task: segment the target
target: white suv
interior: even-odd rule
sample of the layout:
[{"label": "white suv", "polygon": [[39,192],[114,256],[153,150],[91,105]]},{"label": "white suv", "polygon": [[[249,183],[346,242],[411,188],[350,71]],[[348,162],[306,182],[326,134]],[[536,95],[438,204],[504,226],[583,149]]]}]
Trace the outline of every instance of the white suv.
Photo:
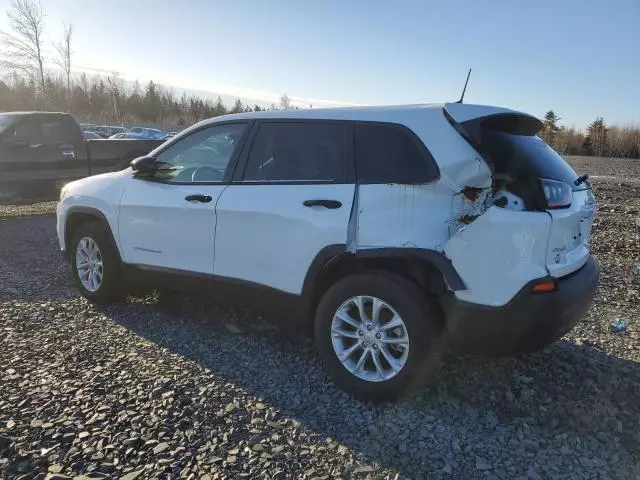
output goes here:
[{"label": "white suv", "polygon": [[64,186],[59,203],[57,227],[61,249],[68,255],[77,285],[87,299],[101,302],[123,293],[124,277],[142,276],[148,281],[274,308],[313,327],[317,346],[326,369],[337,383],[358,397],[375,400],[390,399],[418,384],[418,379],[434,365],[443,350],[508,353],[538,349],[563,335],[585,314],[596,289],[600,272],[587,247],[596,203],[586,176],[581,177],[536,135],[542,123],[532,116],[506,109],[457,103],[453,104],[262,112],[223,116],[194,125],[122,171],[83,179]]}]

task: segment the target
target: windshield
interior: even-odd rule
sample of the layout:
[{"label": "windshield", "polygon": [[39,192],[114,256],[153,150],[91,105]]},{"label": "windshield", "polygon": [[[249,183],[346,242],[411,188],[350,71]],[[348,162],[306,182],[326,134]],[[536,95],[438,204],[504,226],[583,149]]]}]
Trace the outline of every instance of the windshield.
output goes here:
[{"label": "windshield", "polygon": [[0,115],[0,134],[4,132],[5,129],[16,122],[17,119],[18,118],[12,115]]}]

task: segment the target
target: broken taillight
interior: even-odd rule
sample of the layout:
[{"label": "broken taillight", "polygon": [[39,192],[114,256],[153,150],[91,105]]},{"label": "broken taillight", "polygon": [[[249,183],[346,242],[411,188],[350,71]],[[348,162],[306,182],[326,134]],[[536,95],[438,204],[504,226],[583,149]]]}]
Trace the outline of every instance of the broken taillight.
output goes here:
[{"label": "broken taillight", "polygon": [[571,205],[573,194],[572,187],[565,182],[542,178],[540,180],[548,208],[550,209],[567,207]]}]

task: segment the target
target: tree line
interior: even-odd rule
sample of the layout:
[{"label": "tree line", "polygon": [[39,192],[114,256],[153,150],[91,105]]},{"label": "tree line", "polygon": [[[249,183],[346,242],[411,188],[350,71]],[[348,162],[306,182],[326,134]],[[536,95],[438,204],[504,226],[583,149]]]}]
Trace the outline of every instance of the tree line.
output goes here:
[{"label": "tree line", "polygon": [[[232,106],[226,106],[219,97],[215,100],[182,93],[178,98],[173,91],[151,81],[142,88],[138,82],[127,86],[116,74],[105,76],[73,76],[73,24],[63,23],[63,36],[58,42],[51,42],[53,56],[47,56],[47,50],[45,16],[39,0],[12,0],[7,13],[10,32],[0,32],[0,69],[4,75],[0,82],[0,111],[30,110],[65,111],[73,113],[80,121],[103,124],[139,124],[177,128],[195,123],[205,118],[232,113],[262,110],[264,106],[244,104],[238,98]],[[284,93],[278,104],[267,108],[291,109],[291,99]],[[51,71],[44,67],[51,63],[58,67],[58,71]]]},{"label": "tree line", "polygon": [[[81,121],[90,123],[157,126],[168,129],[178,129],[206,118],[232,113],[263,110],[261,106],[244,104],[238,98],[232,106],[225,105],[219,97],[215,100],[185,93],[178,96],[171,90],[151,81],[142,88],[138,82],[127,84],[115,74],[107,76],[73,76],[73,24],[64,23],[62,37],[56,42],[51,42],[53,56],[48,58],[43,9],[38,0],[12,0],[7,15],[10,32],[0,32],[0,68],[5,75],[0,81],[0,111],[31,110],[68,111]],[[607,125],[602,117],[591,122],[585,131],[559,124],[560,118],[552,109],[545,114],[542,130],[538,134],[556,150],[564,154],[640,158],[640,125]],[[291,99],[284,93],[278,105],[271,105],[268,109],[291,109]],[[59,68],[53,72],[44,67],[52,63]]]},{"label": "tree line", "polygon": [[590,123],[584,132],[573,127],[562,126],[558,123],[561,119],[553,110],[549,110],[545,115],[543,122],[543,127],[539,134],[544,140],[558,152],[569,155],[580,155],[627,158],[640,158],[640,126],[635,125],[607,125],[602,117],[597,118]]},{"label": "tree line", "polygon": [[[32,79],[22,77],[14,72],[8,79],[0,80],[0,111],[42,110],[47,111],[67,111],[74,114],[79,121],[89,123],[119,125],[139,125],[154,126],[171,129],[187,126],[206,118],[227,114],[263,110],[262,106],[245,104],[238,98],[231,107],[226,106],[220,97],[215,100],[182,93],[179,97],[171,90],[151,81],[142,88],[136,81],[129,89],[118,78],[94,76],[90,78],[84,73],[77,79],[66,80],[63,76],[55,76],[45,73],[44,80],[44,90],[40,91],[36,82]],[[278,106],[274,105],[268,108],[282,108],[282,101]]]}]

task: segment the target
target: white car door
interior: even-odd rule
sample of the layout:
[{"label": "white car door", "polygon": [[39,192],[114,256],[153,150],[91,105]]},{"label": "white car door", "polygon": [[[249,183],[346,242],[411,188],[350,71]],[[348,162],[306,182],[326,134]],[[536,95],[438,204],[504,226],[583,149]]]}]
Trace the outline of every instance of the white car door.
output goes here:
[{"label": "white car door", "polygon": [[230,123],[202,128],[170,145],[156,156],[155,160],[160,169],[150,178],[133,178],[126,187],[120,202],[120,209],[118,233],[122,258],[125,263],[139,266],[156,267],[184,272],[213,274],[214,240],[216,221],[215,206],[221,193],[229,182],[241,142],[248,127],[247,123]]},{"label": "white car door", "polygon": [[237,167],[243,174],[240,181],[231,183],[221,195],[216,208],[217,220],[215,247],[214,277],[246,281],[294,294],[301,293],[305,276],[311,263],[320,250],[329,245],[345,245],[354,192],[354,184],[351,157],[350,127],[349,123],[308,121],[264,121],[257,124],[251,147]]}]

